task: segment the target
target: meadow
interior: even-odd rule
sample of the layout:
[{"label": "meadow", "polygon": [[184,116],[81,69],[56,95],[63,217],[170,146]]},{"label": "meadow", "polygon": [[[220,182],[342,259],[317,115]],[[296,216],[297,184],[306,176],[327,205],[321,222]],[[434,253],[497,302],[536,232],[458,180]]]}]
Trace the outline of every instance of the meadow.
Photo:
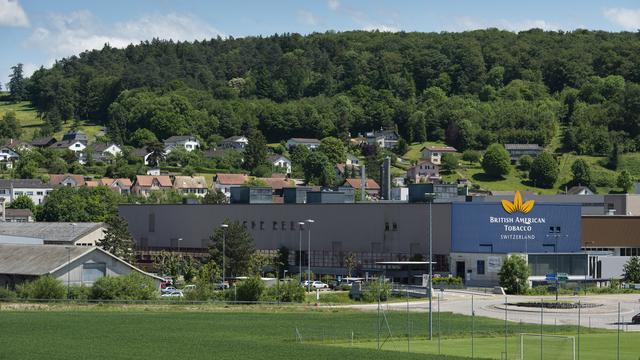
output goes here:
[{"label": "meadow", "polygon": [[[381,334],[384,339],[389,329],[393,336],[383,345],[382,350],[377,351],[378,317],[377,312],[295,306],[204,306],[200,305],[154,306],[85,306],[53,307],[46,310],[7,310],[11,305],[0,304],[5,308],[0,308],[0,359],[83,359],[90,358],[129,359],[171,357],[194,359],[261,359],[290,358],[321,359],[336,357],[347,359],[424,359],[427,353],[429,359],[459,359],[470,358],[471,317],[441,312],[439,332],[441,336],[441,355],[438,355],[437,340],[427,342],[426,313],[388,312]],[[475,337],[475,358],[499,358],[504,344],[504,321],[476,317],[473,326]],[[613,358],[615,354],[616,332],[590,329],[584,328],[581,360]],[[518,333],[541,331],[538,325],[510,323],[507,332],[510,352],[516,353]],[[639,334],[622,333],[622,359],[637,359],[640,349],[640,344],[632,342]],[[544,326],[545,333],[574,334],[577,328],[569,326]],[[407,330],[410,335],[411,352],[407,351]]]}]

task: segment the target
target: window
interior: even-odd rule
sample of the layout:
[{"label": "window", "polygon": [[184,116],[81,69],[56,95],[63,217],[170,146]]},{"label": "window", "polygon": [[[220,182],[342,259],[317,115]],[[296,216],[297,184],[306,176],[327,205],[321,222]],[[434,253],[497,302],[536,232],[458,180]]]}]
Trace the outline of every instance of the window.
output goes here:
[{"label": "window", "polygon": [[39,191],[35,193],[39,196],[42,196],[43,194],[43,192],[41,191]]},{"label": "window", "polygon": [[398,226],[396,222],[393,222],[392,227],[393,231],[397,231],[398,230]]},{"label": "window", "polygon": [[15,195],[18,196],[23,194],[23,191],[15,191]]},{"label": "window", "polygon": [[148,231],[152,233],[155,232],[155,215],[154,213],[150,213],[148,217]]},{"label": "window", "polygon": [[389,223],[387,222],[385,222],[385,231],[389,231],[390,230]]},{"label": "window", "polygon": [[82,270],[82,282],[95,282],[97,279],[106,275],[106,263],[84,263]]},{"label": "window", "polygon": [[25,193],[29,196],[33,196],[34,192],[33,194],[33,191],[28,191]]},{"label": "window", "polygon": [[480,275],[484,275],[485,273],[485,261],[483,260],[477,260],[477,274]]}]

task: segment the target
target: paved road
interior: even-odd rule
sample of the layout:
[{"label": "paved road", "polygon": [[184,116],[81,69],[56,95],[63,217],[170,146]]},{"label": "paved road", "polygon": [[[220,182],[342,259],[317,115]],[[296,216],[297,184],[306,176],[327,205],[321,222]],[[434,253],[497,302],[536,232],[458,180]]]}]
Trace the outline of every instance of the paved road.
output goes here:
[{"label": "paved road", "polygon": [[[571,300],[602,305],[594,308],[582,308],[581,313],[581,325],[601,328],[616,329],[618,318],[617,307],[620,302],[620,313],[623,329],[631,331],[640,331],[640,325],[630,324],[631,317],[640,312],[640,295],[632,294],[620,294],[616,295],[560,296],[561,300]],[[505,317],[505,297],[496,295],[473,294],[473,305],[476,315],[501,319]],[[450,312],[467,315],[471,315],[472,293],[444,291],[441,295],[440,309],[444,312]],[[551,325],[576,325],[578,321],[578,309],[566,310],[560,310],[544,309],[543,318],[544,324]],[[540,324],[540,309],[524,308],[511,305],[507,307],[507,314],[510,321]],[[552,296],[538,297],[526,296],[509,296],[507,300],[510,304],[523,301],[550,300],[555,298]],[[428,301],[410,301],[409,306],[411,311],[424,312],[428,311]],[[385,308],[389,310],[406,311],[407,303],[384,303]],[[377,304],[347,305],[345,306],[367,310],[377,310]],[[434,295],[433,309],[436,310],[436,300]]]}]

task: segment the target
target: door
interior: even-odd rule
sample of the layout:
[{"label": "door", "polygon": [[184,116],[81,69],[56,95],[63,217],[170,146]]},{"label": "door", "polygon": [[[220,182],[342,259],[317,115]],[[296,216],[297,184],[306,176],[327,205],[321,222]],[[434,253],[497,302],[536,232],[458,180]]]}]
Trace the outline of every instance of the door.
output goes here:
[{"label": "door", "polygon": [[463,261],[456,261],[456,276],[461,278],[464,282],[465,276],[465,272],[466,274],[465,267],[465,262]]}]

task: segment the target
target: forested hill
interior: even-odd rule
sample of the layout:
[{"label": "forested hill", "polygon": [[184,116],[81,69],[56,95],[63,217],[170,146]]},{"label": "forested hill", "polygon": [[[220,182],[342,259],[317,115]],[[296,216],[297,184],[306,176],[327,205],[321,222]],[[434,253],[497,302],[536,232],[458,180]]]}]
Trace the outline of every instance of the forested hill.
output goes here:
[{"label": "forested hill", "polygon": [[133,145],[150,136],[148,128],[159,140],[173,135],[194,133],[209,142],[259,128],[271,142],[293,137],[343,136],[374,129],[396,127],[406,141],[442,140],[461,149],[482,148],[493,142],[507,142],[548,144],[557,131],[565,131],[564,148],[585,154],[607,154],[614,142],[623,151],[636,151],[640,140],[640,33],[613,33],[588,31],[562,32],[529,31],[516,33],[490,29],[463,33],[402,33],[356,32],[313,34],[306,36],[295,34],[190,42],[153,41],[118,49],[107,46],[59,61],[50,69],[37,70],[28,81],[28,93],[34,105],[50,125],[43,132],[53,131],[68,119],[85,119],[108,126],[112,140]]}]

